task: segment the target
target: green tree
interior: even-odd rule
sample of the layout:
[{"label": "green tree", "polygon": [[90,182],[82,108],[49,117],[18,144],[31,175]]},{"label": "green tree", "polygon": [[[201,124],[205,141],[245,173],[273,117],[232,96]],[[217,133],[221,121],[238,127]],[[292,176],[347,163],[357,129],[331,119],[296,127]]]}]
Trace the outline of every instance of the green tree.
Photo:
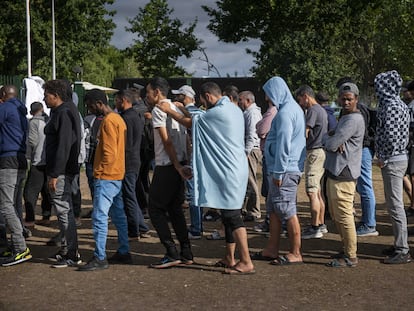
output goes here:
[{"label": "green tree", "polygon": [[[73,78],[74,74],[72,70],[73,66],[82,66],[85,60],[91,61],[98,50],[108,47],[115,26],[110,17],[115,13],[106,8],[107,4],[112,4],[114,0],[87,1],[81,0],[55,0],[56,59],[56,67],[57,77]],[[0,72],[4,74],[26,74],[27,68],[26,23],[25,5],[23,1],[3,0],[0,12],[0,19],[9,23],[3,23],[0,32],[2,36],[0,43]],[[51,0],[32,0],[30,2],[31,24],[32,66],[33,75],[39,75],[48,80],[52,77],[52,31]]]},{"label": "green tree", "polygon": [[321,0],[317,1],[277,0],[258,1],[250,0],[218,0],[216,9],[203,6],[211,18],[208,28],[222,40],[228,42],[237,42],[255,38],[261,39],[262,43],[259,52],[251,52],[256,58],[256,66],[252,69],[258,78],[264,80],[275,74],[283,76],[293,88],[305,83],[317,89],[325,89],[334,94],[336,80],[342,76],[351,76],[360,84],[366,100],[372,92],[370,86],[376,74],[382,70],[397,69],[405,77],[411,77],[414,70],[414,61],[407,57],[414,48],[414,42],[411,38],[414,25],[414,17],[412,13],[414,6],[414,0],[381,0],[371,1],[349,0]]},{"label": "green tree", "polygon": [[134,40],[134,44],[129,48],[138,65],[138,69],[143,77],[160,76],[168,77],[190,75],[182,67],[177,65],[178,58],[182,56],[189,58],[195,50],[198,50],[202,41],[197,39],[193,33],[197,23],[197,19],[184,29],[180,19],[172,19],[169,17],[174,10],[169,8],[166,0],[151,0],[144,8],[140,8],[139,12],[135,18],[129,20],[130,26],[127,30],[137,35],[138,38]]}]

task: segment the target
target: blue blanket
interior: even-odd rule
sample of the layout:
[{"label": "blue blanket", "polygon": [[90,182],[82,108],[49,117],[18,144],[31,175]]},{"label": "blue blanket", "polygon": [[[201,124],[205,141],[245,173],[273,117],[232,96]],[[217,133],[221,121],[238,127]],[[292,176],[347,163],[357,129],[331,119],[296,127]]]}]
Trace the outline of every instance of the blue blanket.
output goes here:
[{"label": "blue blanket", "polygon": [[244,120],[242,111],[228,99],[225,95],[211,108],[206,113],[194,116],[192,129],[193,145],[193,170],[195,205],[198,206],[232,210],[241,209],[245,197],[248,177],[248,166],[247,157],[244,150]]}]

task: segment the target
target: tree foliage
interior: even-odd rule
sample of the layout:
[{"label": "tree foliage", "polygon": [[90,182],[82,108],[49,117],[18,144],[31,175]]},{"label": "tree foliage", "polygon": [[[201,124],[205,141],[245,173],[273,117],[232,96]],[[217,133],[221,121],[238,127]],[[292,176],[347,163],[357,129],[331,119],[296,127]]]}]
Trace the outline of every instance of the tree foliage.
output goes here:
[{"label": "tree foliage", "polygon": [[[115,13],[106,8],[106,4],[112,4],[115,0],[86,1],[82,0],[54,0],[55,4],[56,60],[56,69],[57,77],[73,78],[74,74],[72,70],[74,66],[83,66],[85,61],[90,65],[91,61],[96,60],[102,64],[102,59],[98,51],[108,47],[115,26],[110,17]],[[0,18],[3,22],[0,28],[0,34],[2,38],[0,42],[0,72],[8,75],[21,74],[25,75],[27,71],[26,9],[25,1],[2,0],[2,8],[0,12]],[[52,76],[52,17],[50,0],[30,0],[32,68],[33,75],[37,75],[49,80]],[[101,74],[106,73],[99,67]]]},{"label": "tree foliage", "polygon": [[184,56],[188,58],[192,55],[193,51],[198,50],[202,41],[197,39],[193,33],[197,23],[197,19],[184,29],[180,19],[171,19],[170,16],[173,10],[169,8],[166,0],[151,0],[144,8],[140,8],[138,13],[135,18],[129,20],[130,26],[127,30],[137,35],[133,45],[129,49],[138,64],[138,69],[144,77],[158,76],[171,77],[189,75],[183,68],[177,65],[177,61],[179,57]]},{"label": "tree foliage", "polygon": [[385,70],[396,69],[406,78],[413,78],[414,60],[408,57],[414,49],[414,42],[411,38],[414,27],[414,0],[379,0],[371,1],[349,0],[324,0],[310,1],[288,0],[218,0],[216,9],[203,7],[211,18],[208,28],[225,42],[237,42],[255,38],[261,39],[262,44],[258,52],[249,51],[257,58],[253,71],[259,79],[265,80],[272,75],[281,75],[294,87],[306,83],[317,89],[329,90],[333,93],[337,79],[343,76],[351,76],[361,85],[362,91],[367,97],[371,92],[370,86],[376,74]]}]

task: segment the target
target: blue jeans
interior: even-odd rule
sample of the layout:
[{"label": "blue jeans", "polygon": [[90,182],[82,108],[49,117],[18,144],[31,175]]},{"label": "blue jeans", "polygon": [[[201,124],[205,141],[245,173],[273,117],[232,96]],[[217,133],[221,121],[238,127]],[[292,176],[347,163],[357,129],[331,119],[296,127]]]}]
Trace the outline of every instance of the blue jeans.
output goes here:
[{"label": "blue jeans", "polygon": [[94,188],[93,210],[92,217],[92,224],[93,234],[96,245],[95,247],[94,256],[100,260],[104,260],[106,257],[106,244],[108,229],[108,216],[111,216],[112,221],[116,227],[118,234],[118,244],[119,242],[118,253],[125,254],[129,252],[129,247],[127,225],[127,220],[124,209],[124,205],[122,195],[122,180],[107,180],[95,179]]},{"label": "blue jeans", "polygon": [[362,214],[361,223],[362,223],[371,227],[376,227],[376,216],[375,218],[376,204],[375,195],[372,184],[372,163],[373,153],[370,148],[364,147],[362,151],[361,176],[357,180],[357,190],[360,195],[361,201],[361,206]]},{"label": "blue jeans", "polygon": [[199,235],[203,232],[202,223],[202,216],[201,207],[197,206],[193,204],[194,200],[194,181],[195,180],[191,179],[186,181],[187,190],[186,197],[189,202],[189,206],[190,218],[191,224],[189,230],[192,234]]}]

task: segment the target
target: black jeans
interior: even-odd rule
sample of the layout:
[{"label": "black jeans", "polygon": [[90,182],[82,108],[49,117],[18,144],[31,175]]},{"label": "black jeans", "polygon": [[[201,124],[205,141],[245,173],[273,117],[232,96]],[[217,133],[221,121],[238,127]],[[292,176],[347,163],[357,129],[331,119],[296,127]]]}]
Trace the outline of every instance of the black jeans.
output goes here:
[{"label": "black jeans", "polygon": [[122,183],[122,190],[124,205],[125,213],[127,217],[128,229],[128,237],[139,237],[140,232],[146,232],[150,229],[147,226],[144,221],[144,217],[138,203],[135,190],[138,177],[138,173],[132,172],[126,172],[124,179]]},{"label": "black jeans", "polygon": [[167,251],[167,255],[178,260],[179,257],[168,223],[167,213],[180,244],[181,248],[181,254],[186,253],[184,257],[189,258],[188,252],[191,254],[187,227],[183,211],[181,205],[184,199],[184,182],[180,175],[171,164],[170,166],[157,166],[155,167],[149,193],[149,214],[153,225],[159,237],[161,242],[165,247]]},{"label": "black jeans", "polygon": [[50,217],[51,213],[51,205],[49,196],[47,188],[47,179],[45,170],[45,166],[31,166],[27,179],[24,190],[24,194],[25,210],[26,214],[25,219],[27,222],[31,222],[35,220],[35,209],[38,197],[40,192],[42,195],[42,215],[45,217]]}]

